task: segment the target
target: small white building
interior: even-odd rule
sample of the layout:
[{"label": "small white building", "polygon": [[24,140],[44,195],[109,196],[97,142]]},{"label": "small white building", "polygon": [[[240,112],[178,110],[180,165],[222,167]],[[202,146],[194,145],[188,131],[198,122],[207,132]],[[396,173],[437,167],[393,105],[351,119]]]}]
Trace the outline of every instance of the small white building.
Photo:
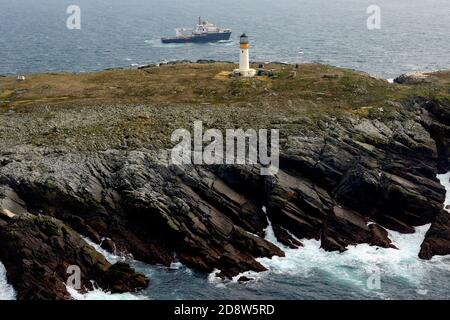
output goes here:
[{"label": "small white building", "polygon": [[239,69],[235,69],[233,73],[235,76],[250,77],[254,77],[256,74],[256,70],[250,68],[249,57],[249,46],[250,48],[248,36],[245,33],[241,35],[240,40],[240,50]]}]

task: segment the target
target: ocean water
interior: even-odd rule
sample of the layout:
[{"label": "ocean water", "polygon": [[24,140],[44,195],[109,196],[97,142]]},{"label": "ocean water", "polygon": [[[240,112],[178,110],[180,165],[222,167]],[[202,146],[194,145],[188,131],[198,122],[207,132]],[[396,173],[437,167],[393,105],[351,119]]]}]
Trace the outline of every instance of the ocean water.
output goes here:
[{"label": "ocean water", "polygon": [[[97,70],[113,67],[127,67],[168,60],[185,59],[210,59],[238,61],[238,37],[243,31],[249,34],[251,41],[251,59],[257,61],[318,62],[358,69],[386,78],[392,78],[406,71],[419,70],[433,70],[450,68],[450,0],[336,0],[230,0],[226,1],[212,0],[207,1],[199,0],[76,0],[0,0],[0,74],[9,75],[56,71],[72,71],[79,72]],[[190,27],[195,24],[199,15],[221,26],[232,28],[233,32],[231,41],[208,44],[161,44],[160,36],[173,35],[175,27]],[[77,4],[81,9],[81,30],[70,30],[66,28],[67,6]],[[375,3],[381,8],[381,30],[367,30],[367,7]]]}]

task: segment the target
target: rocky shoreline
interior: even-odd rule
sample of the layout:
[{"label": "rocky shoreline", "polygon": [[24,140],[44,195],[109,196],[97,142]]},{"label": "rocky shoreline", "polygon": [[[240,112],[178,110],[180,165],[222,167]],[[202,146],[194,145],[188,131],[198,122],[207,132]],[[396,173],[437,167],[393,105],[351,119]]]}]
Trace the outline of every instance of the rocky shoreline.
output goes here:
[{"label": "rocky shoreline", "polygon": [[[132,256],[141,262],[170,266],[174,261],[206,273],[219,269],[218,277],[230,278],[249,270],[260,272],[266,269],[255,259],[285,255],[282,250],[263,238],[270,218],[276,238],[287,247],[302,249],[301,239],[318,239],[323,250],[343,252],[350,245],[365,243],[381,247],[394,247],[385,229],[406,233],[414,232],[414,227],[432,223],[418,255],[423,259],[450,254],[450,216],[443,208],[445,192],[435,175],[450,171],[450,100],[417,95],[402,99],[387,99],[382,107],[372,107],[367,115],[366,110],[317,113],[319,101],[280,99],[284,93],[273,88],[275,102],[252,106],[228,106],[226,112],[215,106],[196,107],[178,106],[171,110],[157,109],[160,121],[168,111],[180,117],[186,109],[212,126],[226,126],[225,120],[233,122],[232,113],[239,113],[239,119],[247,119],[245,125],[271,125],[281,130],[280,172],[275,176],[261,176],[257,165],[176,166],[169,163],[168,146],[164,142],[149,144],[144,131],[106,147],[77,150],[65,134],[65,128],[48,128],[49,139],[58,136],[58,146],[20,141],[47,124],[33,126],[30,112],[0,114],[3,129],[27,123],[19,131],[24,134],[14,143],[11,131],[4,130],[0,152],[0,261],[5,265],[9,282],[15,287],[18,299],[71,299],[65,287],[68,265],[78,265],[82,272],[83,291],[92,289],[92,281],[102,288],[114,292],[134,291],[147,287],[150,281],[123,263],[111,265],[82,239],[81,234],[109,250]],[[155,106],[140,106],[138,118],[128,120],[127,124],[153,116]],[[99,118],[121,117],[122,110],[102,106]],[[59,107],[52,110],[54,117],[68,117],[67,123],[76,121],[67,108]],[[354,91],[364,97],[377,94],[371,85],[364,92]],[[90,134],[97,135],[96,146],[106,143],[98,132]],[[186,127],[192,118],[186,116]],[[325,81],[336,81],[330,76]]]}]

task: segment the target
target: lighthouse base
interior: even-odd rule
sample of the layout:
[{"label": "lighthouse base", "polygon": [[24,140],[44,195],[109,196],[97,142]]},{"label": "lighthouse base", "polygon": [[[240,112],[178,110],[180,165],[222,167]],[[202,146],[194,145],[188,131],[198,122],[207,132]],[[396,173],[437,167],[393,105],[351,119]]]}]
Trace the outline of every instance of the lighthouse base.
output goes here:
[{"label": "lighthouse base", "polygon": [[254,77],[256,74],[256,70],[254,69],[250,69],[244,70],[236,69],[233,71],[233,75],[236,77]]}]

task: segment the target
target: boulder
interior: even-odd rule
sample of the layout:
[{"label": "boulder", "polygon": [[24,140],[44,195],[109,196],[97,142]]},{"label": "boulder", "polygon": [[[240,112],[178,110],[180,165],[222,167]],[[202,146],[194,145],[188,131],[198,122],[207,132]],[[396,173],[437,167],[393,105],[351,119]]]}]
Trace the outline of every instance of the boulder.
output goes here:
[{"label": "boulder", "polygon": [[400,84],[412,84],[414,85],[419,84],[428,83],[432,82],[432,76],[424,72],[408,72],[410,73],[405,73],[394,79],[394,82]]},{"label": "boulder", "polygon": [[438,215],[436,220],[432,223],[430,228],[426,234],[419,253],[419,257],[423,259],[430,260],[433,256],[437,255],[441,255],[441,256],[450,254],[450,213],[442,209],[439,215]]}]

